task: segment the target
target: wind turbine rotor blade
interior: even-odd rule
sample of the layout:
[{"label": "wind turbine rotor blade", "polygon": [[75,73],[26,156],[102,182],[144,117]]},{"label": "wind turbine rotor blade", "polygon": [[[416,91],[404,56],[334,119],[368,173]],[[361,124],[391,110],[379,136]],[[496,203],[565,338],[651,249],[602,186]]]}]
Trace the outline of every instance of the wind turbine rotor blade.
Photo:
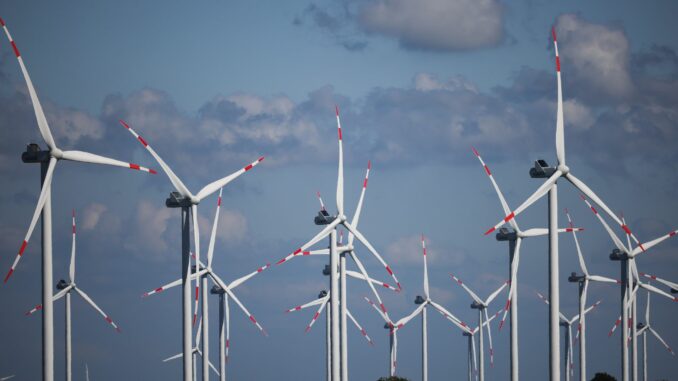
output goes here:
[{"label": "wind turbine rotor blade", "polygon": [[[57,293],[52,297],[52,301],[56,301],[63,297],[64,295],[70,291],[73,287],[74,286],[70,285],[65,288]],[[25,316],[33,315],[35,312],[41,311],[43,307],[42,304],[39,304],[29,311],[25,312]]]},{"label": "wind turbine rotor blade", "polygon": [[425,301],[425,302],[418,306],[413,312],[394,323],[394,331],[402,328],[415,317],[422,312],[428,302],[429,301]]},{"label": "wind turbine rotor blade", "polygon": [[[506,215],[510,215],[511,211],[505,199],[488,166],[487,166],[477,150],[473,146],[472,148],[473,152],[480,162],[483,167],[495,190],[500,201],[503,210]],[[515,220],[512,218],[509,222],[512,227],[517,231],[520,231]]]},{"label": "wind turbine rotor blade", "polygon": [[[514,252],[514,257],[511,263],[511,280],[516,280],[520,259],[520,251],[522,243],[522,240],[519,236],[516,241]],[[517,290],[515,284],[518,282],[511,281],[509,289],[507,300],[505,304],[504,311],[502,318],[499,325],[500,332],[505,322],[507,316],[511,305],[512,299],[516,294]]]},{"label": "wind turbine rotor blade", "polygon": [[235,280],[229,284],[229,288],[232,289],[236,288],[236,287],[260,273],[271,267],[271,266],[268,262],[267,264],[258,268],[254,271],[242,277]]},{"label": "wind turbine rotor blade", "polygon": [[398,289],[402,289],[401,285],[394,273],[390,267],[383,259],[379,253],[374,248],[364,236],[354,227],[346,221],[344,221],[343,224],[346,228],[348,230],[369,250],[380,263],[384,266],[386,270],[392,278],[398,288]]},{"label": "wind turbine rotor blade", "polygon": [[678,290],[678,283],[671,282],[646,273],[640,272],[639,274],[642,276],[661,283],[671,288]]},{"label": "wind turbine rotor blade", "polygon": [[382,287],[390,289],[390,290],[398,292],[399,290],[389,284],[382,281],[370,278],[366,278],[360,273],[351,270],[347,270],[346,275],[352,278],[361,280],[369,282],[373,284],[382,286]]},{"label": "wind turbine rotor blade", "polygon": [[369,345],[373,346],[374,344],[370,337],[368,335],[366,331],[357,321],[348,309],[347,310],[347,315],[356,327],[360,332],[362,336],[366,339]]},{"label": "wind turbine rotor blade", "polygon": [[477,296],[472,290],[463,283],[461,279],[457,278],[455,275],[450,273],[449,275],[450,275],[455,282],[459,285],[473,298],[476,303],[483,305],[484,301]]},{"label": "wind turbine rotor blade", "polygon": [[[154,289],[150,291],[143,294],[142,297],[147,297],[152,295],[158,293],[162,292],[179,285],[183,282],[181,278],[160,287]],[[203,269],[197,273],[191,274],[189,280],[193,280],[197,278],[198,278],[206,273],[206,270]]]},{"label": "wind turbine rotor blade", "polygon": [[587,205],[598,219],[605,229],[615,245],[621,252],[627,253],[629,249],[624,246],[624,245],[614,232],[612,230],[605,220],[598,212],[596,208],[592,206],[588,200],[584,195],[579,196]]},{"label": "wind turbine rotor blade", "polygon": [[317,310],[309,323],[305,329],[306,334],[307,333],[311,330],[313,325],[314,325],[318,318],[322,313],[325,308],[326,307],[329,300],[329,296],[320,299],[321,301],[320,306]]},{"label": "wind turbine rotor blade", "polygon": [[608,333],[608,337],[611,337],[619,325],[620,325],[621,321],[621,315],[620,315],[609,332]]},{"label": "wind turbine rotor blade", "polygon": [[597,307],[602,301],[600,300],[598,301],[584,310],[584,314],[590,313],[589,312]]},{"label": "wind turbine rotor blade", "polygon": [[606,277],[595,275],[589,275],[588,278],[589,280],[594,281],[600,282],[615,283],[619,284],[621,282],[620,281]]},{"label": "wind turbine rotor blade", "polygon": [[484,303],[485,306],[488,306],[501,292],[510,282],[508,281],[506,281],[496,290],[490,295]]},{"label": "wind turbine rotor blade", "polygon": [[463,331],[470,332],[470,328],[466,323],[459,319],[446,309],[442,306],[432,300],[428,302],[444,316],[450,321],[456,325],[457,327]]},{"label": "wind turbine rotor blade", "polygon": [[[584,275],[584,276],[588,277],[589,274],[586,266],[580,246],[576,233],[576,232],[572,231],[572,235],[574,240],[580,266],[581,269]],[[568,210],[566,208],[565,211],[568,220],[569,226],[569,227],[573,228],[573,223],[570,215]]]},{"label": "wind turbine rotor blade", "polygon": [[226,362],[228,362],[230,343],[230,304],[227,295],[224,295],[225,301],[224,305],[225,309],[226,336],[225,351]]},{"label": "wind turbine rotor blade", "polygon": [[563,105],[562,92],[562,85],[560,67],[560,63],[555,27],[553,27],[552,30],[553,41],[555,50],[557,86],[557,107],[556,130],[556,146],[557,158],[560,165],[565,165],[565,154],[564,131]]},{"label": "wind turbine rotor blade", "polygon": [[180,353],[173,356],[167,358],[161,361],[166,362],[176,359],[181,358],[183,357],[183,353]]},{"label": "wind turbine rotor blade", "polygon": [[192,194],[179,178],[164,161],[154,150],[147,142],[142,136],[141,136],[124,121],[123,120],[119,120],[122,126],[124,126],[145,148],[153,157],[157,162],[163,170],[168,177],[170,181],[178,192],[184,197],[193,199],[194,198]]},{"label": "wind turbine rotor blade", "polygon": [[322,239],[328,236],[333,229],[340,223],[341,223],[341,219],[335,218],[331,223],[327,225],[318,233],[310,240],[292,253],[275,263],[278,265],[288,261],[292,258],[298,255],[305,255],[304,251],[318,242]]},{"label": "wind turbine rotor blade", "polygon": [[[371,169],[371,161],[368,161],[367,171],[366,172],[360,197],[356,209],[355,214],[351,222],[352,226],[357,228],[359,221],[363,203],[366,190],[368,183],[369,173]],[[354,241],[354,235],[349,232],[348,241],[348,245],[351,246]]]},{"label": "wind turbine rotor blade", "polygon": [[29,94],[40,133],[45,142],[51,150],[57,149],[56,144],[50,130],[42,107],[31,79],[16,44],[3,20],[0,17],[0,24],[4,30],[7,37],[12,47],[19,64],[29,92]]},{"label": "wind turbine rotor blade", "polygon": [[220,376],[220,373],[219,372],[213,364],[208,360],[208,364],[211,370],[218,376]]},{"label": "wind turbine rotor blade", "polygon": [[649,291],[647,291],[647,298],[645,315],[645,319],[646,327],[650,324],[650,297],[651,295]]},{"label": "wind turbine rotor blade", "polygon": [[325,297],[319,298],[305,304],[294,307],[285,311],[285,313],[288,313],[302,310],[303,309],[321,304],[323,304],[329,299],[326,295]]},{"label": "wind turbine rotor blade", "polygon": [[629,229],[610,209],[586,184],[577,178],[570,172],[565,177],[578,189],[595,203],[602,209],[628,234],[632,237],[635,242],[638,243],[637,239]]},{"label": "wind turbine rotor blade", "polygon": [[75,281],[75,266],[76,244],[76,226],[75,215],[75,211],[73,208],[72,215],[72,245],[70,262],[69,269],[69,278],[71,284]]},{"label": "wind turbine rotor blade", "polygon": [[379,307],[371,300],[368,297],[364,296],[364,300],[368,302],[377,312],[382,318],[386,323],[390,323],[391,327],[393,327],[393,324],[388,317],[381,309],[385,309],[381,303],[382,307],[381,308]]},{"label": "wind turbine rotor blade", "polygon": [[264,160],[263,156],[258,159],[237,171],[227,176],[213,182],[209,184],[204,187],[197,193],[196,197],[198,200],[202,200],[212,194],[217,190],[222,188],[241,175],[246,172],[250,170]]},{"label": "wind turbine rotor blade", "polygon": [[321,211],[326,211],[326,209],[320,193],[321,192],[317,191],[316,194],[319,201],[321,207]]},{"label": "wind turbine rotor blade", "polygon": [[[548,235],[549,231],[547,228],[531,228],[521,232],[522,237],[531,237],[544,236]],[[584,228],[571,227],[566,228],[561,228],[557,229],[557,233],[566,233],[575,231],[577,232],[584,231]]]},{"label": "wind turbine rotor blade", "polygon": [[248,317],[251,322],[257,327],[264,336],[268,336],[266,331],[255,318],[240,301],[234,294],[218,276],[211,272],[209,273],[212,278],[228,295],[240,308]]},{"label": "wind turbine rotor blade", "polygon": [[649,291],[654,292],[654,293],[665,297],[676,302],[678,301],[678,297],[674,297],[674,296],[669,294],[664,291],[663,291],[652,285],[646,283],[638,282],[637,281],[638,286],[639,286]]},{"label": "wind turbine rotor blade", "polygon": [[10,269],[4,279],[4,283],[7,283],[23,255],[29,240],[39,218],[51,188],[51,183],[57,159],[51,157],[43,184],[33,216],[26,235],[24,239],[17,255]]},{"label": "wind turbine rotor blade", "polygon": [[671,347],[667,344],[664,340],[653,328],[648,326],[649,331],[657,338],[672,355],[675,356],[675,354]]},{"label": "wind turbine rotor blade", "polygon": [[120,329],[105,312],[95,304],[93,300],[83,291],[76,287],[73,287],[74,290],[89,304],[100,314],[103,316],[106,321],[107,322],[118,332],[120,332]]},{"label": "wind turbine rotor blade", "polygon": [[643,251],[645,251],[658,244],[678,234],[678,230],[672,230],[671,232],[648,242],[640,244],[632,251],[631,255],[634,256],[638,254]]},{"label": "wind turbine rotor blade", "polygon": [[207,262],[207,267],[211,268],[212,261],[214,249],[219,218],[220,209],[222,200],[222,196],[223,188],[220,188],[218,197],[217,202],[217,206],[210,236],[210,240],[208,245]]},{"label": "wind turbine rotor blade", "polygon": [[[492,339],[491,328],[488,324],[485,328],[486,329],[487,329],[489,344],[490,365],[493,367],[494,361],[494,356]],[[486,321],[489,321],[489,317],[487,312],[487,308],[485,308],[483,312],[484,312]]]},{"label": "wind turbine rotor blade", "polygon": [[[197,273],[200,269],[201,265],[200,256],[200,238],[197,205],[192,203],[191,208],[191,213],[193,225],[194,240],[195,258],[195,266]],[[199,304],[199,300],[201,277],[195,277],[195,300],[194,305],[193,324],[194,326],[197,318]],[[191,273],[189,277],[192,275]]]},{"label": "wind turbine rotor blade", "polygon": [[118,160],[82,151],[72,150],[67,151],[63,151],[61,159],[85,163],[107,165],[131,169],[146,172],[152,174],[157,174],[155,170],[132,163],[125,162]]},{"label": "wind turbine rotor blade", "polygon": [[424,287],[425,299],[429,299],[430,295],[429,290],[429,283],[427,265],[427,253],[424,234],[423,236],[423,232],[421,236],[422,249],[424,264]]},{"label": "wind turbine rotor blade", "polygon": [[339,155],[337,187],[336,196],[337,209],[339,215],[344,215],[343,200],[344,202],[344,184],[343,161],[343,148],[342,133],[338,106],[335,106],[338,134]]},{"label": "wind turbine rotor blade", "polygon": [[548,192],[562,174],[561,170],[556,170],[554,174],[547,180],[525,201],[516,209],[511,213],[504,217],[504,219],[498,223],[493,227],[487,230],[484,234],[487,235],[493,232],[504,224],[508,223],[512,220],[523,211],[542,197]]}]

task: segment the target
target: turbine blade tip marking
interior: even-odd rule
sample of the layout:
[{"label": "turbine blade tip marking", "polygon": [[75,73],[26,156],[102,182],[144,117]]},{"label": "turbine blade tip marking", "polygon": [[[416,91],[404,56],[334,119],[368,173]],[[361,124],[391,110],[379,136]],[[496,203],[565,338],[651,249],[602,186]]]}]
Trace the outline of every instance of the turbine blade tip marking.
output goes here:
[{"label": "turbine blade tip marking", "polygon": [[16,57],[19,58],[20,58],[20,53],[14,41],[11,41],[11,45],[15,54]]},{"label": "turbine blade tip marking", "polygon": [[484,233],[484,235],[488,235],[495,231],[496,229],[497,228],[493,227],[489,229]]}]

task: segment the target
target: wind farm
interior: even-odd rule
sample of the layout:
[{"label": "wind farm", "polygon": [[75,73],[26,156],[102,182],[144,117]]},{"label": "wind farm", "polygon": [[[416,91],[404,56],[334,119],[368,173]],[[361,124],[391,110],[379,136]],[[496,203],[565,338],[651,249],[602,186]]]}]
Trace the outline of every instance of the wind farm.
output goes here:
[{"label": "wind farm", "polygon": [[[325,380],[329,381],[496,380],[670,380],[676,375],[674,318],[678,300],[678,207],[673,190],[678,182],[678,118],[678,46],[669,36],[678,34],[678,27],[667,18],[678,6],[660,3],[651,11],[639,4],[622,3],[603,16],[591,4],[551,5],[425,0],[417,5],[385,0],[191,5],[170,1],[162,11],[152,4],[50,4],[41,9],[11,0],[0,21],[7,44],[0,44],[0,176],[5,191],[0,195],[1,266],[7,269],[0,292],[0,380]],[[61,165],[64,160],[97,165]]]}]

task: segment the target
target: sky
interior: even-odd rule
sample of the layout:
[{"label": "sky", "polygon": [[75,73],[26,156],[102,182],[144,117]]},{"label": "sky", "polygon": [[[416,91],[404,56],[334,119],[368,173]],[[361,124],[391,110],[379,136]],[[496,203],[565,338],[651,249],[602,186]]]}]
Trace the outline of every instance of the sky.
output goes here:
[{"label": "sky", "polygon": [[[144,136],[193,192],[265,155],[264,162],[225,187],[214,258],[214,270],[228,282],[287,255],[319,231],[312,221],[319,208],[315,192],[320,191],[330,212],[334,212],[337,169],[335,105],[342,111],[347,215],[354,214],[368,160],[373,164],[360,222],[360,229],[391,266],[404,288],[400,294],[379,290],[393,318],[409,315],[423,289],[423,265],[419,236],[426,235],[431,297],[470,325],[478,324],[467,294],[450,279],[454,273],[481,296],[488,295],[508,278],[507,246],[482,233],[504,216],[495,193],[470,147],[475,147],[483,156],[511,206],[515,208],[541,184],[527,175],[536,158],[556,163],[554,146],[556,91],[551,26],[557,29],[564,91],[565,136],[569,167],[626,220],[641,241],[648,241],[678,227],[675,190],[678,185],[678,61],[674,2],[583,2],[435,0],[240,1],[182,2],[7,1],[0,15],[10,29],[42,101],[53,134],[60,148],[84,150],[159,169],[156,162],[117,121],[123,119]],[[77,296],[73,302],[73,379],[83,379],[86,363],[92,380],[181,379],[181,362],[165,363],[161,360],[180,351],[181,293],[176,289],[143,299],[141,294],[180,277],[180,213],[163,205],[172,186],[165,176],[63,161],[56,168],[53,187],[54,280],[67,279],[73,208],[78,216],[77,283],[122,328],[119,334]],[[235,305],[231,310],[231,351],[227,373],[232,379],[319,379],[324,377],[324,325],[303,333],[314,311],[285,314],[284,310],[314,299],[329,284],[321,272],[327,258],[303,257],[266,270],[234,291],[271,335],[264,338]],[[42,143],[25,84],[10,45],[3,36],[0,46],[0,271],[11,266],[29,223],[39,194],[38,168],[19,161],[27,143]],[[13,277],[0,288],[0,377],[16,373],[16,379],[38,379],[41,365],[41,317],[23,315],[41,300],[39,225]],[[543,380],[548,375],[548,309],[535,294],[548,292],[547,240],[539,237],[523,243],[519,276],[521,378]],[[350,281],[347,305],[376,344],[369,347],[357,331],[349,331],[349,374],[352,379],[375,380],[388,374],[388,336],[379,317],[362,298],[370,292],[364,284]],[[590,286],[589,302],[603,301],[588,317],[588,373],[620,374],[619,330],[609,339],[607,333],[619,314],[619,288],[598,284]],[[578,236],[590,272],[618,279],[620,266],[607,258],[614,245],[573,186],[561,180],[558,201],[585,230]],[[433,380],[466,376],[466,342],[460,331],[433,312],[429,316],[429,376]],[[577,314],[577,289],[566,277],[580,271],[572,236],[560,236],[561,311],[568,316]],[[637,258],[639,270],[670,280],[678,280],[678,240],[669,240]],[[399,332],[398,375],[419,380],[421,340],[418,320]],[[675,303],[652,295],[651,324],[670,345],[678,345],[678,330],[673,329]],[[648,338],[650,379],[667,379],[678,373],[678,362],[654,338]],[[485,372],[489,379],[505,379],[509,367],[508,332],[492,325],[496,364]],[[55,302],[55,370],[59,377],[64,373],[64,304]],[[517,217],[522,227],[545,227],[548,219],[545,199]],[[216,195],[200,203],[200,226],[204,253],[216,205]],[[387,271],[360,245],[356,250],[372,277],[389,282]],[[211,358],[217,364],[217,299],[210,300]],[[489,310],[501,309],[507,295],[502,294]],[[646,294],[638,302],[639,317],[644,317]],[[561,209],[559,224],[568,223]]]}]

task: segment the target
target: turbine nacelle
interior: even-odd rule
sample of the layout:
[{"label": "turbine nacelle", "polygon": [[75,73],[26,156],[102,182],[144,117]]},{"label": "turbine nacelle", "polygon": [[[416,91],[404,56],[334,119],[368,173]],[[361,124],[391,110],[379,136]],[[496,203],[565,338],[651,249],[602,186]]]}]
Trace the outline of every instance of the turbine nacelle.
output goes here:
[{"label": "turbine nacelle", "polygon": [[486,306],[482,304],[477,302],[478,301],[475,301],[469,306],[473,309],[477,309],[482,310],[486,308]]},{"label": "turbine nacelle", "polygon": [[496,235],[496,240],[499,241],[513,241],[517,240],[518,236],[518,233],[513,229],[505,227],[501,227],[503,228],[498,229],[498,233]]},{"label": "turbine nacelle", "polygon": [[26,150],[22,155],[22,161],[25,163],[37,163],[48,162],[50,158],[50,151],[48,150],[44,151],[40,149],[39,145],[35,143],[31,143],[27,145]]},{"label": "turbine nacelle", "polygon": [[59,290],[63,290],[67,288],[70,284],[64,280],[62,279],[56,284],[56,288]]},{"label": "turbine nacelle", "polygon": [[419,295],[417,295],[414,301],[415,304],[420,305],[424,303],[425,303],[426,299],[423,297]]},{"label": "turbine nacelle", "polygon": [[535,161],[534,167],[530,169],[529,173],[531,178],[548,178],[556,172],[556,168],[550,167],[546,161],[541,159]]},{"label": "turbine nacelle", "polygon": [[610,260],[615,261],[628,260],[628,254],[627,254],[616,248],[614,249],[613,249],[609,256]]},{"label": "turbine nacelle", "polygon": [[322,210],[320,211],[319,211],[317,217],[316,215],[313,222],[317,225],[327,225],[334,221],[335,217],[330,215],[326,210]]},{"label": "turbine nacelle", "polygon": [[211,288],[210,293],[213,294],[217,295],[221,295],[225,294],[225,290],[219,286],[217,285],[215,285]]},{"label": "turbine nacelle", "polygon": [[181,195],[181,193],[175,191],[170,193],[170,196],[166,200],[166,205],[168,208],[189,207],[195,204],[196,206],[199,202],[199,200]]},{"label": "turbine nacelle", "polygon": [[325,290],[321,290],[318,296],[318,298],[323,298],[327,296],[328,294],[329,293]]},{"label": "turbine nacelle", "polygon": [[586,276],[584,275],[578,275],[574,272],[573,271],[569,277],[568,276],[568,281],[572,283],[578,283],[583,282],[586,278]]}]

